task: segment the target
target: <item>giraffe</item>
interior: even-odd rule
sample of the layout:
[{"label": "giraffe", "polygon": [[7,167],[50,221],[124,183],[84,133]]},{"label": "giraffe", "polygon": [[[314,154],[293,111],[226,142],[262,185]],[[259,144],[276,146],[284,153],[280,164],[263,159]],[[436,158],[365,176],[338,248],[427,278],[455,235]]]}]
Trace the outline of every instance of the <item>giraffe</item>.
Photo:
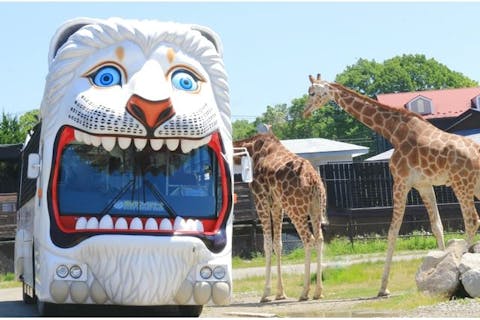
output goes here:
[{"label": "giraffe", "polygon": [[[266,277],[264,289],[260,302],[270,301],[268,297],[271,290],[271,265],[272,245],[277,258],[277,291],[275,299],[286,299],[281,272],[281,264],[282,242],[281,238],[283,215],[285,211],[299,234],[305,249],[305,266],[303,290],[299,300],[307,300],[310,286],[310,271],[311,253],[313,246],[317,251],[316,287],[313,298],[318,299],[322,297],[322,267],[323,235],[321,225],[327,224],[326,209],[326,196],[323,183],[319,175],[310,162],[287,150],[275,136],[270,132],[260,133],[250,138],[233,142],[235,147],[245,147],[253,159],[253,180],[250,185],[259,219],[262,225],[266,263]],[[311,230],[309,224],[310,217]]]},{"label": "giraffe", "polygon": [[480,145],[467,138],[458,135],[447,133],[437,128],[425,120],[419,115],[404,109],[397,109],[367,97],[336,83],[323,82],[318,74],[316,79],[309,75],[311,85],[308,90],[309,96],[303,114],[308,117],[315,110],[332,100],[355,118],[390,141],[395,148],[389,163],[389,167],[393,178],[393,212],[391,224],[388,233],[388,246],[385,264],[378,296],[388,296],[389,292],[387,288],[389,273],[395,244],[403,218],[408,194],[411,188],[415,188],[419,193],[427,210],[433,233],[436,238],[439,249],[444,250],[445,248],[442,224],[438,210],[433,185],[444,185],[451,186],[460,204],[465,227],[467,242],[471,244],[479,226],[480,221],[474,203],[474,197],[480,198]]}]

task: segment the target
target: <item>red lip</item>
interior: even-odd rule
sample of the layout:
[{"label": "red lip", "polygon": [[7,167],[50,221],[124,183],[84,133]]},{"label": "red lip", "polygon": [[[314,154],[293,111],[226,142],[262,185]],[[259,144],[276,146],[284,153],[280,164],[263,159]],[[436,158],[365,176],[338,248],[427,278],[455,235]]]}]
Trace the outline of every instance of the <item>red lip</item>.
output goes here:
[{"label": "red lip", "polygon": [[[221,180],[222,196],[222,202],[221,207],[218,213],[218,217],[214,219],[198,218],[203,226],[204,232],[181,230],[183,231],[167,230],[107,229],[88,229],[76,230],[75,225],[80,216],[72,215],[61,215],[59,210],[58,185],[58,181],[60,172],[62,152],[68,144],[75,140],[73,127],[64,127],[61,132],[58,138],[57,147],[53,165],[53,172],[50,183],[50,190],[53,218],[59,229],[64,233],[70,234],[75,233],[104,234],[151,234],[149,235],[162,234],[202,234],[207,236],[217,234],[227,216],[227,211],[230,202],[226,163],[221,152],[222,148],[220,138],[218,133],[213,134],[208,146],[214,153],[218,161]],[[136,216],[123,216],[129,225]],[[144,227],[148,217],[140,217]],[[153,217],[159,226],[162,219]],[[87,219],[94,216],[81,215]],[[172,226],[174,222],[174,218],[170,218]],[[113,223],[116,222],[117,217],[113,217]]]}]

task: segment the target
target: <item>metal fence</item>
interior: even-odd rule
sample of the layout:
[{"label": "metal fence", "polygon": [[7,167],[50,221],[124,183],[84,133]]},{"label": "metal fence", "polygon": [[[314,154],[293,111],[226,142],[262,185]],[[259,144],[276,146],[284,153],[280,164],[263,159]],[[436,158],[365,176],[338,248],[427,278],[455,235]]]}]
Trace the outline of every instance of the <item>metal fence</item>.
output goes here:
[{"label": "metal fence", "polygon": [[[328,205],[337,208],[353,209],[356,208],[393,207],[392,190],[393,181],[389,169],[388,162],[380,162],[338,163],[326,164],[319,167],[319,171],[326,186]],[[442,186],[434,187],[438,204],[458,203],[455,195],[450,187]],[[409,193],[407,201],[407,206],[418,205],[423,205],[420,195],[416,190],[412,189]]]},{"label": "metal fence", "polygon": [[[318,168],[325,185],[327,194],[327,213],[330,223],[325,229],[325,237],[327,241],[335,237],[342,236],[349,237],[352,244],[358,239],[364,239],[369,237],[386,238],[392,217],[393,207],[392,188],[393,182],[387,162],[363,162],[351,163],[335,163],[323,165]],[[234,254],[248,255],[249,251],[263,251],[263,239],[261,226],[258,221],[252,197],[246,184],[235,183],[235,191],[242,202],[239,207],[235,206],[234,233],[234,250]],[[445,232],[462,232],[464,228],[460,207],[453,191],[450,187],[439,186],[434,188],[436,194],[439,211]],[[412,189],[408,194],[406,210],[400,232],[400,236],[407,236],[417,231],[426,231],[422,234],[428,235],[431,229],[426,209],[420,196],[416,190]],[[283,234],[284,250],[288,251],[292,248],[302,246],[287,216],[284,220]],[[480,210],[480,202],[476,202],[477,210]]]}]

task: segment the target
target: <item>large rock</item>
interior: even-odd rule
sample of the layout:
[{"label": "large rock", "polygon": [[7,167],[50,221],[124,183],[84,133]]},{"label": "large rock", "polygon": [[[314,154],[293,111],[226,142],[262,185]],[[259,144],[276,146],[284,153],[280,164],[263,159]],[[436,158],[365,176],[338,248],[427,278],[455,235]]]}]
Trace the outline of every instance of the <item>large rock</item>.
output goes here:
[{"label": "large rock", "polygon": [[469,249],[469,252],[472,253],[480,253],[480,241],[478,241],[472,245]]},{"label": "large rock", "polygon": [[467,242],[463,239],[452,239],[447,242],[445,251],[446,250],[448,252],[452,252],[459,261],[468,250],[468,246]]},{"label": "large rock", "polygon": [[475,298],[480,296],[480,254],[476,253],[465,253],[462,257],[459,265],[460,279],[465,290],[469,296]]},{"label": "large rock", "polygon": [[451,297],[460,285],[459,277],[460,273],[458,269],[459,261],[456,250],[444,251],[434,250],[436,251],[430,251],[424,259],[422,264],[418,270],[415,277],[417,286],[420,291],[433,295],[441,295]]}]

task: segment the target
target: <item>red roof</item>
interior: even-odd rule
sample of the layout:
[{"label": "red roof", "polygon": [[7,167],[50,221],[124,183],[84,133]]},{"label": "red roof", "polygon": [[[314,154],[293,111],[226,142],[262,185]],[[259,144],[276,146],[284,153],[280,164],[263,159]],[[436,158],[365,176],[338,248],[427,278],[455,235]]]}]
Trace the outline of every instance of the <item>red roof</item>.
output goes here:
[{"label": "red roof", "polygon": [[433,113],[423,115],[425,119],[438,118],[444,118],[455,117],[461,114],[471,108],[471,100],[480,94],[480,87],[448,89],[399,93],[381,94],[377,95],[377,99],[380,103],[399,108],[406,108],[406,104],[412,100],[420,96],[425,97],[431,100],[433,105]]}]

